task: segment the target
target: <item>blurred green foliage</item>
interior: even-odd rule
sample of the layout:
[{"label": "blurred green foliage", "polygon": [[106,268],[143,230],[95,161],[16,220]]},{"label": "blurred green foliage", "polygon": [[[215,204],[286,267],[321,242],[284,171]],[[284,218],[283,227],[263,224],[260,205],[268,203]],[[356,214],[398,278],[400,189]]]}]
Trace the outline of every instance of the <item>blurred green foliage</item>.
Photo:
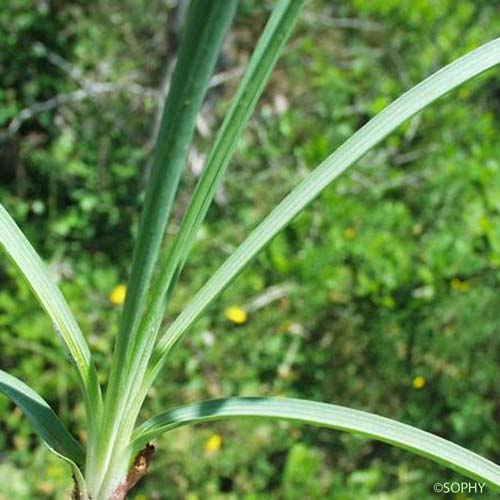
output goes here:
[{"label": "blurred green foliage", "polygon": [[[497,461],[500,457],[498,427],[500,392],[498,383],[500,286],[500,145],[498,139],[500,80],[497,70],[471,81],[408,123],[331,187],[273,243],[186,338],[153,391],[144,417],[186,400],[233,395],[289,395],[348,405],[396,418],[441,435]],[[107,297],[114,287],[126,280],[152,139],[159,87],[176,48],[179,6],[172,0],[96,0],[88,2],[12,0],[0,12],[0,197],[49,264],[86,332],[104,381],[119,311]],[[173,316],[253,227],[292,186],[386,104],[442,65],[499,34],[500,12],[492,0],[371,0],[339,1],[311,0],[236,155],[226,181],[204,225],[173,302]],[[369,499],[414,500],[435,499],[432,483],[461,478],[419,458],[354,436],[261,421],[244,421],[179,430],[161,440],[151,474],[132,499],[243,500]],[[74,377],[49,323],[20,278],[4,260],[0,272],[0,365],[35,386],[76,430],[83,414]],[[68,485],[64,467],[38,444],[20,413],[2,397],[0,401],[0,499],[63,498]],[[218,67],[221,73],[244,66],[272,3],[245,0]],[[212,89],[203,112],[204,123],[196,142],[196,155],[205,154],[238,80],[230,77],[225,84]],[[83,90],[87,97],[60,103],[17,124],[23,110]],[[196,176],[195,154],[183,180],[177,211],[180,216]],[[223,315],[228,306],[241,306],[249,312],[246,323],[237,327]],[[208,453],[204,444],[214,433],[221,437],[221,448]],[[96,92],[98,83],[114,84],[113,91]]]}]

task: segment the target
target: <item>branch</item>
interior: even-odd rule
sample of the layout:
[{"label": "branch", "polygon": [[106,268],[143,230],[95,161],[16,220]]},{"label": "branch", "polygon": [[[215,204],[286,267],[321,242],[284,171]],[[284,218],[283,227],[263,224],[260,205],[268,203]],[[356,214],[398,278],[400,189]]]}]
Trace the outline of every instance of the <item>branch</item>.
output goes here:
[{"label": "branch", "polygon": [[9,124],[6,131],[0,134],[0,139],[9,138],[16,134],[19,130],[23,123],[42,113],[56,108],[62,105],[81,101],[101,95],[116,92],[127,92],[135,95],[146,96],[156,95],[157,91],[153,89],[145,87],[135,83],[112,83],[107,82],[103,83],[92,83],[83,88],[70,92],[57,95],[45,101],[36,102],[30,106],[23,109]]}]

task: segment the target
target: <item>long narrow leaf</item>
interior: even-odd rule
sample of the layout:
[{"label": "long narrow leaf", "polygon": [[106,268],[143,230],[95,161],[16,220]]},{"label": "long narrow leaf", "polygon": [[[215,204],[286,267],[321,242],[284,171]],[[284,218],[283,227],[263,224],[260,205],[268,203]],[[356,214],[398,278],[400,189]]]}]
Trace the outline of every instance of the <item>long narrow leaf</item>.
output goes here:
[{"label": "long narrow leaf", "polygon": [[26,279],[38,300],[50,317],[58,334],[66,347],[68,352],[78,371],[84,394],[87,413],[91,430],[96,428],[95,424],[102,407],[101,394],[96,371],[91,359],[91,355],[87,344],[78,324],[61,292],[51,278],[42,260],[19,228],[2,205],[0,203],[0,243]]},{"label": "long narrow leaf", "polygon": [[102,430],[107,439],[91,464],[91,475],[100,482],[111,465],[113,450],[120,449],[120,445],[115,445],[116,440],[126,441],[136,419],[125,409],[130,400],[129,392],[140,376],[136,371],[143,366],[141,349],[154,341],[157,332],[145,331],[139,337],[137,327],[141,318],[174,198],[194,132],[197,117],[225,35],[230,25],[238,4],[237,0],[212,1],[192,0],[188,11],[177,60],[163,112],[161,124],[154,153],[151,172],[146,191],[144,208],[142,213],[125,304],[114,354],[105,405],[106,410]]},{"label": "long narrow leaf", "polygon": [[[232,155],[283,48],[303,7],[305,0],[279,0],[274,9],[253,53],[247,69],[219,132],[188,207],[183,218],[178,232],[157,280],[151,294],[151,300],[140,328],[141,332],[151,332],[156,334],[162,321],[168,296],[178,277],[201,224],[204,219],[218,187],[221,182]],[[150,355],[150,351],[154,346],[147,335],[138,335],[143,344],[138,350],[147,361]]]},{"label": "long narrow leaf", "polygon": [[230,398],[190,404],[164,413],[146,422],[137,429],[134,435],[133,447],[136,452],[147,443],[165,432],[170,431],[181,426],[230,418],[253,417],[261,417],[290,420],[362,435],[415,453],[488,485],[492,488],[500,491],[500,466],[464,448],[442,438],[419,429],[390,419],[369,413],[340,406],[304,400],[279,398]]},{"label": "long narrow leaf", "polygon": [[189,9],[178,57],[163,112],[161,124],[154,153],[150,177],[147,185],[144,208],[141,217],[139,230],[121,323],[113,360],[110,387],[118,389],[109,393],[107,400],[115,400],[117,391],[123,393],[125,381],[122,373],[130,372],[128,364],[133,362],[133,356],[136,328],[141,315],[160,248],[176,190],[194,132],[196,121],[224,36],[232,20],[237,4],[237,0],[207,2],[203,0],[193,0]]},{"label": "long narrow leaf", "polygon": [[222,42],[236,10],[237,0],[206,2],[202,0],[192,0],[185,23],[186,29],[183,35],[178,57],[163,112],[152,163],[133,261],[127,296],[123,314],[121,335],[118,340],[117,351],[120,355],[123,344],[127,345],[128,336],[133,332],[140,315],[164,234],[174,197],[195,129],[196,119],[208,86]]},{"label": "long narrow leaf", "polygon": [[5,394],[20,408],[31,423],[34,429],[52,452],[68,464],[71,468],[75,483],[80,493],[82,498],[87,498],[87,488],[80,468],[84,463],[84,451],[81,445],[69,432],[45,400],[32,389],[17,378],[0,369],[0,392]]},{"label": "long narrow leaf", "polygon": [[221,182],[239,140],[267,83],[280,54],[289,37],[306,0],[279,0],[256,46],[244,76],[218,134],[184,217],[171,252],[162,273],[166,285],[165,294],[168,289],[172,279],[178,276],[202,222]]},{"label": "long narrow leaf", "polygon": [[277,234],[324,189],[343,172],[405,121],[434,101],[462,83],[487,70],[500,62],[500,39],[495,39],[446,66],[404,94],[371,120],[349,139],[301,182],[261,223],[226,261],[194,297],[163,336],[155,353],[153,365],[149,372],[149,384],[153,381],[165,363],[170,349],[203,312],[269,242]]},{"label": "long narrow leaf", "polygon": [[18,406],[19,406],[38,434],[50,449],[59,455],[79,465],[83,464],[84,458],[84,453],[81,446],[69,432],[45,400],[32,389],[20,380],[4,371],[0,369],[0,391],[8,397]]}]

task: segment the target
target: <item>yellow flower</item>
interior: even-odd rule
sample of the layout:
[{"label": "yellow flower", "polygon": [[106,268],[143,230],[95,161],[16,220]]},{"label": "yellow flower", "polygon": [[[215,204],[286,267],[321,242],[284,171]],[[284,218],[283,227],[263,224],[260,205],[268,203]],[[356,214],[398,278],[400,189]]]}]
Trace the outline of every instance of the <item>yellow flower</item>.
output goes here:
[{"label": "yellow flower", "polygon": [[247,320],[247,315],[246,311],[242,308],[238,306],[233,306],[226,309],[225,313],[225,317],[230,321],[235,324],[239,325],[244,324]]},{"label": "yellow flower", "polygon": [[457,278],[453,278],[450,283],[451,288],[456,291],[465,292],[469,290],[469,284],[467,281],[463,281]]},{"label": "yellow flower", "polygon": [[344,234],[345,238],[349,240],[353,240],[356,236],[356,231],[354,228],[350,227],[349,227],[345,229]]},{"label": "yellow flower", "polygon": [[205,442],[204,446],[204,450],[206,454],[213,454],[219,451],[222,445],[222,438],[219,434],[214,434]]},{"label": "yellow flower", "polygon": [[122,284],[121,284],[117,286],[110,292],[109,297],[109,301],[114,305],[121,305],[124,303],[126,295],[126,286]]},{"label": "yellow flower", "polygon": [[423,389],[426,385],[427,382],[424,376],[418,376],[414,378],[412,383],[413,387],[413,388],[418,390]]}]

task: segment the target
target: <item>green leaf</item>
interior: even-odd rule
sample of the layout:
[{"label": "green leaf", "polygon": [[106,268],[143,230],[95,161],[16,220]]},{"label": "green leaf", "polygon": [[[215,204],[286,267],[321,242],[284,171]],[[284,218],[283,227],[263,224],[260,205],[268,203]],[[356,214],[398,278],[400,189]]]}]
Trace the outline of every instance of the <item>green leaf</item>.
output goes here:
[{"label": "green leaf", "polygon": [[79,326],[61,292],[51,278],[41,259],[4,207],[0,203],[0,243],[26,279],[38,300],[52,320],[57,334],[61,339],[65,346],[78,371],[84,395],[89,425],[91,433],[96,427],[96,422],[102,406],[101,394],[96,371],[91,359],[91,355],[87,344]]},{"label": "green leaf", "polygon": [[134,256],[121,325],[114,356],[110,386],[112,390],[106,400],[113,400],[117,392],[124,393],[126,381],[122,375],[131,373],[130,366],[137,360],[132,353],[136,350],[135,342],[140,340],[135,337],[137,323],[141,315],[174,197],[193,135],[197,116],[225,34],[228,29],[238,2],[234,0],[223,2],[206,2],[202,0],[193,0],[186,19],[186,27],[164,109],[150,176],[147,187],[145,201]]},{"label": "green leaf", "polygon": [[169,328],[160,341],[153,358],[154,362],[148,373],[149,385],[155,379],[165,362],[170,349],[204,311],[270,241],[328,185],[372,148],[408,119],[434,101],[462,83],[487,70],[500,62],[500,39],[495,39],[446,66],[420,83],[404,94],[366,124],[304,179],[263,221],[225,262],[193,298]]},{"label": "green leaf", "polygon": [[[270,18],[258,42],[243,78],[215,141],[191,200],[182,221],[174,243],[160,274],[161,278],[157,286],[156,295],[161,299],[165,297],[179,275],[201,224],[220,184],[239,140],[251,116],[283,48],[290,35],[306,0],[280,0],[276,5]],[[158,299],[160,322],[165,306],[162,300]]]},{"label": "green leaf", "polygon": [[139,337],[137,329],[144,307],[174,198],[192,139],[198,114],[225,35],[228,30],[237,7],[237,0],[214,1],[192,0],[188,11],[178,57],[165,104],[153,158],[151,172],[146,191],[144,208],[142,213],[123,313],[113,359],[110,379],[105,404],[105,418],[102,431],[106,436],[105,450],[96,454],[97,463],[91,465],[93,476],[99,484],[110,463],[112,450],[121,448],[113,443],[118,439],[125,442],[134,425],[135,416],[124,410],[130,400],[129,391],[145,373],[147,361],[143,356],[144,347],[155,341],[157,331],[143,331]]},{"label": "green leaf", "polygon": [[[136,360],[132,354],[135,348],[137,326],[141,316],[174,198],[194,132],[197,116],[207,89],[223,39],[229,27],[237,6],[237,0],[209,2],[193,0],[190,5],[177,61],[162,115],[162,119],[154,153],[134,255],[125,304],[115,351],[110,386],[123,393],[125,381],[122,374],[130,372],[129,366]],[[107,400],[114,400],[117,391],[112,391]]]},{"label": "green leaf", "polygon": [[[143,332],[157,333],[163,318],[167,299],[182,269],[200,226],[204,219],[218,187],[221,182],[239,140],[276,63],[281,52],[290,35],[306,0],[280,0],[276,5],[253,53],[247,69],[222,125],[182,221],[178,232],[160,272],[151,294],[151,300],[140,327],[140,336],[143,344],[149,344],[150,350],[154,348],[153,344]],[[145,346],[139,352],[144,352]]]},{"label": "green leaf", "polygon": [[58,455],[80,465],[84,463],[84,453],[81,446],[69,432],[45,400],[32,389],[20,380],[0,369],[0,391],[12,400],[15,404],[21,408],[23,412],[30,422],[37,433],[51,450]]},{"label": "green leaf", "polygon": [[485,483],[494,489],[500,491],[500,466],[464,448],[437,436],[408,425],[383,417],[369,413],[340,406],[304,400],[279,398],[229,398],[196,403],[174,409],[148,420],[136,430],[132,444],[134,451],[138,451],[147,443],[161,434],[185,425],[215,421],[229,418],[258,417],[290,420],[362,435],[410,451],[476,480]]},{"label": "green leaf", "polygon": [[194,133],[197,115],[200,109],[225,35],[233,18],[237,5],[237,0],[209,2],[202,0],[192,0],[186,19],[184,32],[163,113],[155,148],[133,260],[132,268],[117,347],[118,363],[122,362],[123,344],[127,345],[140,317],[155,265],[181,174]]}]

